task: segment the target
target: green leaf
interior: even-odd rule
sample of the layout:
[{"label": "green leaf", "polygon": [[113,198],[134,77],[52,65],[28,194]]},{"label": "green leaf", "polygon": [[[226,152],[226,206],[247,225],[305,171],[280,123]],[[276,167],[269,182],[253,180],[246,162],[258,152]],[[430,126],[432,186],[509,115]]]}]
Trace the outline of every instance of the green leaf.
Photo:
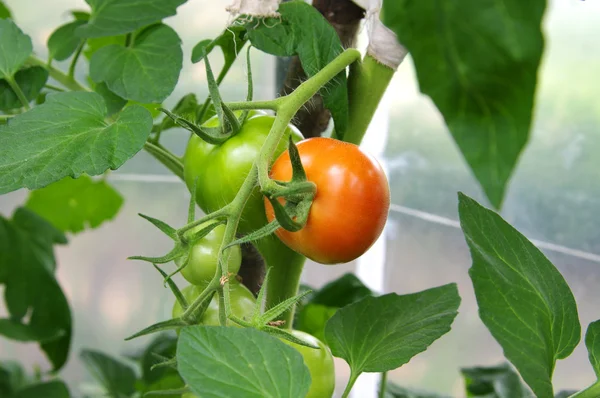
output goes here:
[{"label": "green leaf", "polygon": [[145,26],[159,21],[167,17],[175,15],[179,6],[186,2],[186,0],[146,0],[142,1],[136,0],[86,0],[92,9],[91,16],[88,23],[78,28],[76,32],[80,37],[91,38],[98,37],[113,36],[128,33]]},{"label": "green leaf", "polygon": [[128,101],[114,93],[110,90],[104,82],[94,85],[94,91],[102,96],[107,107],[107,116],[111,116],[116,113],[120,111],[126,105]]},{"label": "green leaf", "polygon": [[[329,23],[314,7],[302,1],[294,1],[281,4],[278,11],[282,15],[277,18],[267,18],[262,23],[250,22],[245,26],[252,45],[265,52],[278,56],[287,56],[298,55],[304,70],[308,76],[313,76],[342,52],[343,48],[335,29]],[[344,71],[329,82],[320,92],[323,98],[325,108],[329,109],[335,122],[336,133],[342,138],[347,128],[348,118],[348,97],[346,75]]]},{"label": "green leaf", "polygon": [[563,390],[556,394],[554,398],[568,398],[572,396],[578,392],[579,391],[573,390]]},{"label": "green leaf", "polygon": [[3,1],[0,1],[0,19],[6,19],[11,18],[11,14],[10,11],[4,3]]},{"label": "green leaf", "polygon": [[94,377],[105,389],[107,394],[112,397],[131,396],[135,391],[136,376],[134,370],[130,367],[115,359],[107,355],[97,351],[89,350],[82,350],[80,357],[87,369]]},{"label": "green leaf", "polygon": [[0,19],[0,78],[12,78],[31,54],[33,50],[32,43],[30,37],[24,34],[15,24],[11,19]]},{"label": "green leaf", "polygon": [[[3,323],[2,328],[4,334],[14,333],[11,337],[17,337],[21,340],[41,340],[41,346],[56,371],[67,361],[71,338],[71,313],[66,299],[54,276],[56,264],[53,251],[53,245],[66,243],[66,239],[62,233],[36,214],[21,207],[15,211],[11,220],[0,217],[0,283],[5,285],[4,294],[7,309],[11,316],[12,324]],[[29,314],[27,328],[16,323]]]},{"label": "green leaf", "polygon": [[585,342],[588,352],[590,362],[595,372],[598,379],[600,379],[600,320],[593,322],[588,326],[585,338]]},{"label": "green leaf", "polygon": [[[48,80],[48,72],[44,67],[38,66],[33,66],[17,71],[14,77],[17,84],[30,102],[36,99],[38,95]],[[23,105],[13,90],[5,79],[0,79],[0,110],[8,110],[22,108]]]},{"label": "green leaf", "polygon": [[17,320],[11,319],[0,319],[0,335],[3,335],[9,339],[22,342],[46,342],[55,340],[65,335],[65,331],[53,329],[47,330],[40,330],[28,325],[24,324]]},{"label": "green leaf", "polygon": [[430,96],[442,114],[451,133],[490,201],[497,209],[501,206],[507,183],[527,141],[531,125],[538,68],[544,47],[541,25],[546,0],[492,0],[488,1],[468,0],[438,2],[399,0],[385,0],[383,6],[384,23],[396,33],[400,42],[407,47],[413,58],[421,91]]},{"label": "green leaf", "polygon": [[388,381],[386,384],[385,398],[447,398],[447,397],[435,393],[420,391],[415,390],[402,387],[392,382]]},{"label": "green leaf", "polygon": [[77,20],[61,26],[54,31],[49,38],[47,44],[50,58],[60,61],[65,60],[72,55],[80,44],[82,40],[81,38],[75,35],[75,30],[80,26],[86,24],[86,21],[81,20]]},{"label": "green leaf", "polygon": [[41,398],[39,397],[48,398],[70,398],[70,393],[65,383],[59,380],[53,380],[51,381],[30,385],[17,391],[11,398]]},{"label": "green leaf", "polygon": [[246,30],[244,27],[235,25],[227,28],[223,33],[213,40],[203,40],[194,46],[191,57],[192,63],[197,63],[204,59],[204,56],[210,54],[213,49],[217,46],[221,48],[224,59],[224,64],[221,72],[216,81],[220,83],[232,65],[248,39],[246,36]]},{"label": "green leaf", "polygon": [[465,380],[465,384],[467,397],[506,398],[534,398],[532,394],[522,382],[517,373],[507,364],[497,366],[487,367],[462,368],[461,372]]},{"label": "green leaf", "polygon": [[243,329],[228,327],[210,327],[194,326],[182,328],[177,348],[178,369],[185,382],[189,385],[193,392],[204,397],[222,397],[224,391],[237,398],[291,398],[304,397],[308,392],[311,380],[308,369],[304,364],[302,356],[298,351],[275,338],[254,329]]},{"label": "green leaf", "polygon": [[483,207],[465,195],[459,192],[459,211],[461,226],[471,253],[473,264],[469,272],[473,283],[481,319],[502,347],[506,358],[514,365],[537,396],[549,397],[554,395],[551,380],[556,360],[568,357],[580,340],[581,331],[574,297],[563,277],[549,260],[526,238],[494,212]]},{"label": "green leaf", "polygon": [[388,294],[378,297],[367,297],[355,303],[338,310],[326,325],[325,336],[334,356],[342,358],[348,362],[354,377],[363,372],[383,372],[395,369],[408,362],[412,357],[425,350],[436,340],[449,331],[460,303],[460,299],[455,283],[407,295]]},{"label": "green leaf", "polygon": [[118,212],[123,202],[121,195],[105,181],[94,181],[86,175],[82,175],[78,179],[66,178],[41,189],[31,192],[25,206],[50,222],[58,229],[64,232],[71,232],[75,233],[83,231],[87,227],[96,228],[105,221],[113,219]]},{"label": "green leaf", "polygon": [[296,318],[295,328],[308,333],[323,341],[325,340],[325,327],[330,318],[338,311],[338,307],[331,307],[319,304],[308,303],[310,304],[303,305]]},{"label": "green leaf", "polygon": [[177,339],[175,336],[165,333],[155,337],[146,348],[140,360],[142,371],[142,378],[146,384],[151,384],[157,382],[166,375],[175,372],[171,368],[159,368],[151,369],[153,365],[162,362],[156,356],[171,358],[176,356]]},{"label": "green leaf", "polygon": [[119,35],[117,36],[112,36],[96,38],[91,38],[86,41],[86,46],[84,47],[83,54],[86,58],[86,59],[90,60],[94,53],[100,49],[106,46],[114,44],[118,45],[125,46],[126,40],[126,35]]},{"label": "green leaf", "polygon": [[91,16],[87,11],[75,10],[71,10],[71,15],[78,21],[89,21],[89,20]]},{"label": "green leaf", "polygon": [[327,284],[319,290],[315,292],[311,298],[310,303],[325,305],[331,307],[343,307],[367,297],[373,296],[372,291],[362,283],[362,281],[352,273],[348,273],[335,280]]},{"label": "green leaf", "polygon": [[105,82],[110,90],[123,98],[141,102],[162,102],[173,90],[177,82],[182,65],[183,57],[180,38],[174,30],[166,25],[160,24],[148,28],[137,37],[133,46],[127,47],[116,45],[109,45],[98,50],[92,57],[90,63],[90,76],[96,83]]},{"label": "green leaf", "polygon": [[29,111],[12,118],[7,125],[0,125],[0,194],[26,187],[32,189],[40,188],[68,176],[76,178],[83,173],[90,175],[100,175],[108,169],[117,169],[142,148],[152,128],[152,120],[148,111],[138,106],[127,107],[111,122],[105,121],[106,107],[101,96],[95,93],[83,92],[67,92],[48,95],[46,102]]}]

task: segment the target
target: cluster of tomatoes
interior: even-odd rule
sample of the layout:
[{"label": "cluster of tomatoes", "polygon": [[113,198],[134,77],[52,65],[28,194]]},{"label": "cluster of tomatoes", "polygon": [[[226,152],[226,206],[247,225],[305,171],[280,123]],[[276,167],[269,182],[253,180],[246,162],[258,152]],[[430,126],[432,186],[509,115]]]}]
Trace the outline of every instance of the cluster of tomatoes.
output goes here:
[{"label": "cluster of tomatoes", "polygon": [[[271,178],[280,181],[289,181],[292,176],[292,167],[286,147],[290,136],[295,141],[308,179],[316,184],[317,188],[306,225],[300,231],[290,232],[280,228],[275,234],[290,248],[320,263],[331,264],[351,261],[364,253],[375,241],[383,230],[389,206],[389,190],[386,177],[377,161],[360,150],[357,146],[328,138],[316,138],[304,140],[295,127],[289,124],[276,151],[277,159],[271,167]],[[190,138],[184,158],[184,176],[189,189],[196,187],[196,201],[205,213],[220,210],[234,199],[260,152],[274,122],[274,117],[258,112],[251,112],[238,133],[220,145],[209,144],[195,135]],[[181,273],[190,284],[181,291],[188,302],[194,302],[216,273],[218,256],[226,226],[220,225],[190,247],[188,263]],[[335,379],[333,359],[329,350],[319,339],[300,331],[292,331],[297,337],[320,347],[315,349],[284,341],[298,350],[302,355],[311,375],[312,383],[307,397],[331,397],[334,391]],[[275,218],[270,202],[264,199],[258,185],[247,202],[240,220],[239,233],[250,233]],[[233,314],[242,319],[249,319],[255,307],[256,298],[244,285],[230,278],[230,301]],[[217,296],[214,296],[200,322],[206,325],[219,325]],[[241,263],[241,249],[235,245],[229,255],[228,270],[233,274],[238,273]],[[179,317],[184,311],[176,301],[173,311],[173,317]],[[215,117],[203,124],[208,127],[217,127],[219,120]],[[208,225],[204,224],[196,228],[201,229]]]}]

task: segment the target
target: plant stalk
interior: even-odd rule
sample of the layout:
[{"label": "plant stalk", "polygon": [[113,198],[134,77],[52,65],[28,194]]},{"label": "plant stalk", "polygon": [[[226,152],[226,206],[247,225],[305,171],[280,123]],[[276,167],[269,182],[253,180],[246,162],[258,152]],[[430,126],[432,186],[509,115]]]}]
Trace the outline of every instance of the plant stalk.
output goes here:
[{"label": "plant stalk", "polygon": [[182,180],[184,180],[183,165],[180,159],[169,151],[160,146],[150,142],[146,142],[144,145],[144,149],[163,164],[177,176]]},{"label": "plant stalk", "polygon": [[75,53],[69,67],[68,73],[68,77],[74,81],[74,77],[76,65],[79,58],[85,45],[86,41],[87,40],[82,40]]},{"label": "plant stalk", "polygon": [[58,69],[57,69],[38,58],[34,56],[30,56],[26,61],[28,65],[41,66],[48,70],[50,76],[55,80],[60,83],[65,87],[73,91],[90,91],[90,89],[84,86]]},{"label": "plant stalk", "polygon": [[360,373],[357,373],[353,370],[351,370],[350,378],[346,387],[342,395],[342,398],[347,398],[349,395]]},{"label": "plant stalk", "polygon": [[15,93],[22,104],[25,108],[25,109],[29,110],[30,108],[29,101],[23,92],[19,85],[14,79],[14,77],[6,77],[5,79],[8,83],[9,85]]},{"label": "plant stalk", "polygon": [[348,82],[349,90],[349,114],[348,129],[340,139],[344,141],[359,145],[363,138],[379,104],[395,72],[395,70],[378,62],[371,55],[366,55],[363,61],[351,65]]},{"label": "plant stalk", "polygon": [[385,398],[386,393],[387,381],[387,377],[388,373],[386,372],[384,372],[382,373],[381,374],[380,384],[379,389],[378,398]]}]

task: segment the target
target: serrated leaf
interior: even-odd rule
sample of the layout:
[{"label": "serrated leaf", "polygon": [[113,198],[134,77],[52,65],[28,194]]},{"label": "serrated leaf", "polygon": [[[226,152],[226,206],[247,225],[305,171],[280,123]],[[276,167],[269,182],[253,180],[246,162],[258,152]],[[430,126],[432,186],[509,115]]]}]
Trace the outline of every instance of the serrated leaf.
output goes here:
[{"label": "serrated leaf", "polygon": [[503,348],[505,357],[516,367],[525,381],[537,396],[554,396],[551,379],[556,361],[570,355],[580,340],[581,331],[574,297],[566,281],[550,261],[526,238],[494,212],[483,207],[464,194],[459,194],[459,213],[461,225],[474,263],[468,272],[472,280],[479,309],[480,317],[493,336]]},{"label": "serrated leaf", "polygon": [[0,19],[6,19],[11,18],[11,14],[10,11],[4,3],[3,1],[0,1]]},{"label": "serrated leaf", "polygon": [[534,398],[532,394],[522,382],[517,373],[507,364],[491,367],[484,367],[462,368],[461,372],[465,380],[465,385],[467,397],[502,398]]},{"label": "serrated leaf", "polygon": [[595,372],[598,379],[600,379],[600,320],[593,322],[589,325],[586,333],[585,340],[586,347],[588,351],[589,360]]},{"label": "serrated leaf", "polygon": [[348,273],[335,280],[327,284],[313,294],[309,303],[325,305],[331,307],[343,307],[360,300],[366,297],[373,296],[373,292],[355,275],[351,273]]},{"label": "serrated leaf", "polygon": [[178,371],[193,392],[207,398],[221,398],[224,391],[237,398],[291,398],[304,397],[308,392],[311,380],[308,369],[304,364],[301,354],[296,350],[268,334],[252,329],[242,329],[227,327],[212,327],[194,326],[181,329],[177,350]]},{"label": "serrated leaf", "polygon": [[450,284],[407,295],[389,294],[377,297],[367,297],[362,300],[338,310],[325,327],[325,338],[334,356],[342,358],[348,362],[354,376],[364,372],[383,372],[395,369],[408,362],[412,357],[425,350],[436,340],[449,331],[452,323],[457,314],[460,298],[455,284]]},{"label": "serrated leaf", "polygon": [[121,195],[105,181],[93,181],[89,176],[83,175],[77,179],[66,178],[41,189],[31,192],[25,206],[46,219],[61,231],[75,233],[83,231],[87,227],[96,228],[105,221],[113,219],[118,212],[123,202]]},{"label": "serrated leaf", "polygon": [[82,41],[82,39],[75,35],[75,30],[80,26],[86,24],[86,21],[82,20],[77,20],[61,26],[54,31],[49,38],[47,44],[50,58],[60,61],[65,60],[73,54]]},{"label": "serrated leaf", "polygon": [[69,92],[48,95],[46,102],[29,111],[14,117],[5,125],[0,125],[0,194],[26,187],[32,189],[40,188],[68,176],[76,178],[82,174],[99,175],[110,169],[116,169],[142,148],[152,128],[152,119],[148,111],[138,106],[127,107],[111,122],[105,121],[106,105],[99,94],[87,92]]},{"label": "serrated leaf", "polygon": [[32,43],[30,37],[24,34],[15,24],[11,19],[0,19],[0,78],[12,78],[31,54],[33,50]]},{"label": "serrated leaf", "polygon": [[[246,27],[252,45],[265,52],[279,56],[287,56],[298,55],[304,70],[308,76],[312,76],[343,52],[343,47],[335,30],[323,16],[312,6],[302,1],[291,1],[280,5],[278,10],[281,16],[277,18],[267,18],[261,23],[249,22]],[[342,72],[329,82],[320,92],[323,98],[325,108],[329,109],[335,122],[336,134],[342,137],[347,128],[348,118],[348,97],[346,73]]]},{"label": "serrated leaf", "polygon": [[87,39],[86,44],[83,51],[83,54],[87,60],[90,60],[94,53],[100,49],[106,46],[114,44],[116,45],[125,46],[126,40],[126,35],[119,35],[115,36],[111,36],[95,38],[91,38]]},{"label": "serrated leaf", "polygon": [[[21,89],[26,97],[30,102],[36,99],[38,95],[48,80],[48,72],[44,67],[38,66],[33,66],[17,71],[14,77],[17,84]],[[13,90],[5,79],[0,79],[0,110],[8,110],[22,108],[23,105]]]},{"label": "serrated leaf", "polygon": [[111,91],[126,99],[142,102],[162,102],[174,89],[178,79],[182,64],[183,57],[180,38],[174,30],[166,25],[160,24],[148,28],[137,37],[133,46],[127,47],[116,45],[110,45],[102,48],[95,52],[90,61],[90,76],[96,83],[105,82]]},{"label": "serrated leaf", "polygon": [[59,380],[51,380],[53,381],[44,382],[30,385],[17,391],[11,398],[41,398],[39,397],[48,398],[70,398],[71,396],[69,391],[65,383]]},{"label": "serrated leaf", "polygon": [[146,0],[142,1],[136,0],[85,0],[91,7],[91,16],[87,24],[78,28],[75,32],[81,37],[90,38],[112,36],[128,33],[145,26],[159,21],[167,17],[175,15],[179,6],[186,2],[186,0]]},{"label": "serrated leaf", "polygon": [[[53,245],[67,243],[64,235],[50,224],[31,211],[21,208],[15,212],[10,220],[0,217],[0,283],[5,285],[4,293],[6,305],[13,322],[21,320],[26,314],[30,314],[27,330],[22,326],[12,324],[12,331],[17,331],[22,339],[27,336],[42,340],[41,347],[56,370],[60,369],[67,360],[71,338],[71,312],[66,299],[54,276],[56,264],[53,251]],[[52,336],[58,337],[49,340],[45,339]]]},{"label": "serrated leaf", "polygon": [[109,396],[113,397],[130,396],[135,392],[136,375],[132,368],[109,356],[100,352],[91,350],[82,350],[80,357],[87,369],[104,388]]},{"label": "serrated leaf", "polygon": [[382,13],[384,23],[396,33],[400,42],[408,48],[414,61],[421,91],[430,96],[442,114],[452,135],[491,203],[498,209],[501,205],[507,183],[529,136],[533,110],[537,73],[544,46],[541,26],[546,0],[492,0],[488,1],[470,0],[437,2],[398,0],[384,0]]}]

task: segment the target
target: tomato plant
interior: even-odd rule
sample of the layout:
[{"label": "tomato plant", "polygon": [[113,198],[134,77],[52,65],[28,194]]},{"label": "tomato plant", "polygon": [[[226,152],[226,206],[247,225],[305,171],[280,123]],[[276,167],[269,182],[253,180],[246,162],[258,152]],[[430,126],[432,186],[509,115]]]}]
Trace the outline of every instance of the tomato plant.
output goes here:
[{"label": "tomato plant", "polygon": [[[390,199],[389,187],[386,176],[378,162],[355,145],[328,138],[313,138],[298,143],[298,152],[308,180],[316,183],[316,193],[305,226],[299,231],[295,232],[279,229],[276,233],[285,244],[313,260],[325,264],[332,264],[352,261],[364,253],[380,235],[386,222]],[[289,181],[292,177],[292,168],[289,152],[285,152],[274,163],[271,170],[271,178],[280,181]],[[271,221],[276,217],[269,201],[265,200],[267,219]]]},{"label": "tomato plant", "polygon": [[[545,45],[541,27],[546,4],[544,0],[489,2],[456,0],[452,7],[406,0],[302,1],[232,0],[230,25],[213,39],[199,41],[186,61],[181,38],[169,22],[187,0],[88,0],[89,9],[62,14],[71,19],[51,33],[44,49],[36,41],[46,33],[26,34],[7,6],[0,0],[0,194],[19,191],[28,199],[11,217],[0,216],[0,279],[7,315],[0,320],[0,335],[16,341],[37,343],[48,361],[29,373],[19,363],[0,361],[0,396],[71,398],[60,372],[69,361],[74,319],[100,316],[77,308],[76,318],[56,276],[55,245],[65,245],[70,236],[95,228],[117,216],[124,199],[110,182],[126,174],[111,174],[143,149],[191,191],[187,206],[175,195],[172,203],[155,203],[169,214],[170,222],[140,213],[171,245],[162,255],[131,255],[136,265],[160,274],[156,292],[167,286],[175,301],[170,319],[157,320],[125,339],[129,340],[161,332],[140,351],[128,350],[128,363],[85,348],[79,358],[99,380],[102,395],[134,398],[143,395],[234,397],[331,398],[335,385],[334,356],[347,361],[350,370],[343,396],[347,398],[361,373],[381,373],[380,397],[416,395],[386,381],[387,373],[404,365],[450,331],[462,300],[454,283],[406,294],[373,292],[356,277],[343,277],[316,291],[300,284],[305,257],[324,264],[346,263],[362,256],[382,234],[391,204],[387,178],[379,162],[359,146],[393,76],[410,50],[421,92],[430,97],[490,204],[500,210],[509,180],[530,136],[538,72]],[[458,219],[473,261],[469,274],[480,317],[512,365],[462,369],[467,396],[555,397],[552,377],[558,360],[571,355],[582,336],[575,298],[563,276],[541,251],[496,213],[459,192]],[[286,78],[276,77],[280,92],[266,99],[254,100],[252,51],[273,55],[288,69]],[[185,61],[204,64],[209,96],[198,101],[199,86],[178,100],[173,97]],[[585,339],[593,371],[600,376],[600,320],[589,324]],[[245,57],[247,86],[242,91],[236,82],[221,86],[240,57]],[[191,132],[184,154],[174,152],[167,136],[177,129]],[[370,44],[364,53],[352,47],[362,19],[366,19]],[[582,398],[600,397],[598,376],[588,387],[562,394]],[[106,288],[102,303],[125,300],[99,281],[96,285]],[[142,315],[155,314],[143,296],[135,310]],[[210,67],[218,48],[223,57],[218,74]],[[229,101],[230,89],[247,94],[244,101]],[[393,258],[388,264],[402,263],[407,276],[412,272],[404,258]],[[145,243],[144,231],[122,239]],[[178,272],[191,284],[180,290]],[[394,103],[394,111],[405,115],[404,103]],[[186,207],[188,218],[179,220],[177,210]],[[98,276],[107,273],[98,258]],[[127,278],[132,296],[138,292]],[[121,252],[109,245],[106,252]]]},{"label": "tomato plant", "polygon": [[[207,284],[214,276],[217,270],[217,264],[219,255],[219,251],[223,240],[225,229],[224,225],[218,225],[206,235],[191,245],[187,256],[176,259],[175,262],[178,267],[182,267],[184,260],[188,261],[181,271],[182,276],[189,282],[194,285],[198,285]],[[239,270],[241,263],[241,251],[239,247],[234,247],[230,256],[229,255],[228,266],[229,272],[236,274]],[[201,224],[198,229],[204,228],[208,224]]]}]

